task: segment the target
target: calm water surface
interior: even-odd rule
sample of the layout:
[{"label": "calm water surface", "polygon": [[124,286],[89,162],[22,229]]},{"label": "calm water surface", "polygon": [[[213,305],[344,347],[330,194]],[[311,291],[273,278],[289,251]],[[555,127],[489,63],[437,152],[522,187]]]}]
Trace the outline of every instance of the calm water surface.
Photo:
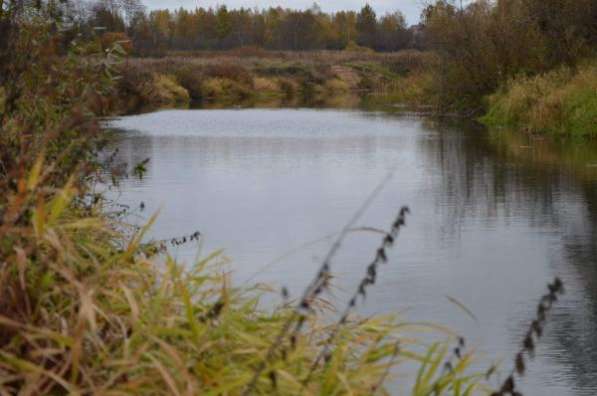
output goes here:
[{"label": "calm water surface", "polygon": [[[523,387],[527,395],[597,395],[597,166],[586,158],[565,166],[553,152],[536,151],[541,142],[505,142],[476,128],[438,124],[423,119],[357,111],[279,110],[170,110],[113,120],[112,126],[124,131],[119,137],[120,158],[132,165],[150,156],[147,175],[141,180],[127,179],[121,186],[121,202],[138,207],[142,200],[146,207],[143,216],[162,210],[151,235],[160,239],[200,230],[203,236],[202,253],[225,247],[237,284],[263,282],[279,287],[287,286],[296,296],[312,277],[334,234],[341,228],[391,168],[399,169],[358,225],[387,228],[401,205],[408,204],[413,212],[376,284],[361,311],[367,314],[398,312],[408,321],[432,321],[446,325],[463,334],[486,363],[505,358],[507,368],[548,281],[556,274],[564,279],[568,292],[555,309]],[[350,235],[334,263],[336,301],[343,301],[360,280],[380,235],[357,231]],[[465,304],[479,319],[476,323],[446,298],[450,296]],[[191,262],[197,253],[197,246],[176,251],[179,258]]]}]

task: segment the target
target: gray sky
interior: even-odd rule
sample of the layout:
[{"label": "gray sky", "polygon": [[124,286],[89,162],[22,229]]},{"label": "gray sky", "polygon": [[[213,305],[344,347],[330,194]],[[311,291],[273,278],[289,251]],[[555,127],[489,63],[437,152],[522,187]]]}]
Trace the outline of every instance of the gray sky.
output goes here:
[{"label": "gray sky", "polygon": [[[313,0],[142,0],[148,9],[165,8],[175,9],[181,7],[192,9],[196,7],[205,7],[221,5],[225,5],[230,8],[249,7],[267,8],[271,6],[281,6],[286,8],[301,9],[309,8],[313,4]],[[405,15],[408,23],[411,24],[417,22],[425,0],[369,0],[368,2],[375,10],[379,14],[383,14],[399,10]],[[324,12],[331,12],[339,10],[358,10],[365,4],[366,0],[320,0],[318,3]]]}]

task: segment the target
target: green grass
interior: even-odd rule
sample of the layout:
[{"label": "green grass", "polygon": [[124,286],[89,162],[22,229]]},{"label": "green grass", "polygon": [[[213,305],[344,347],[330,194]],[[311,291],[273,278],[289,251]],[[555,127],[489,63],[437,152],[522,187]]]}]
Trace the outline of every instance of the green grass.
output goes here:
[{"label": "green grass", "polygon": [[532,133],[543,133],[555,136],[581,138],[592,138],[597,137],[597,62],[593,61],[579,66],[578,70],[574,71],[567,68],[563,68],[533,77],[522,77],[512,81],[500,91],[489,98],[489,108],[487,114],[482,118],[483,122],[490,126],[504,126],[525,130]]}]

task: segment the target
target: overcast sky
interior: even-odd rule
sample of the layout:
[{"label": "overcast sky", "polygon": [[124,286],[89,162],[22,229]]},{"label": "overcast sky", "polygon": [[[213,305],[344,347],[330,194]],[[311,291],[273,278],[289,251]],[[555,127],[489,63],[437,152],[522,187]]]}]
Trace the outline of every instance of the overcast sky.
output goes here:
[{"label": "overcast sky", "polygon": [[[313,0],[142,0],[148,9],[164,8],[168,8],[172,9],[182,7],[190,9],[197,7],[205,7],[221,5],[225,5],[230,8],[236,8],[245,7],[252,8],[256,7],[261,8],[267,8],[271,6],[281,6],[285,8],[302,9],[308,8],[313,4]],[[401,11],[406,17],[408,24],[418,23],[420,12],[426,0],[369,0],[368,2],[375,10],[379,14],[384,14],[388,12]],[[331,12],[341,10],[359,10],[365,4],[366,0],[321,0],[317,2],[324,12]]]}]

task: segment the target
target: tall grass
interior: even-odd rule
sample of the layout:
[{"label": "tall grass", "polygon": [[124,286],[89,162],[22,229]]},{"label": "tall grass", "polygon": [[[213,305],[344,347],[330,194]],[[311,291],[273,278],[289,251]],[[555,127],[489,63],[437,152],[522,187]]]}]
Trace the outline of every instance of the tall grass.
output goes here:
[{"label": "tall grass", "polygon": [[[296,319],[296,311],[287,303],[271,311],[259,310],[257,291],[235,289],[231,284],[218,251],[187,268],[167,256],[156,256],[162,249],[162,243],[141,243],[151,223],[138,232],[131,232],[113,217],[101,196],[89,194],[88,185],[79,178],[88,172],[81,170],[70,175],[64,185],[55,185],[47,170],[58,168],[60,159],[47,160],[42,150],[30,168],[21,169],[15,188],[5,188],[0,236],[0,297],[0,391],[6,394],[22,393],[39,394],[238,394],[250,390],[250,394],[370,394],[373,389],[380,389],[389,368],[405,361],[426,362],[437,355],[420,356],[395,319],[380,317],[345,320],[340,329],[325,325],[323,302],[316,293],[308,299],[309,309],[321,313],[303,316],[301,328],[293,332],[292,347],[273,352],[264,366],[262,353],[270,347],[273,334],[284,332],[287,325]],[[330,352],[325,365],[312,368],[315,357],[320,353],[322,339]],[[395,351],[399,339],[400,351]]]},{"label": "tall grass", "polygon": [[597,62],[593,61],[579,66],[577,70],[562,68],[534,77],[521,77],[512,81],[500,91],[489,98],[489,109],[487,115],[482,118],[485,123],[492,126],[508,126],[526,130],[533,133],[545,133],[557,136],[589,138],[597,137]]}]

